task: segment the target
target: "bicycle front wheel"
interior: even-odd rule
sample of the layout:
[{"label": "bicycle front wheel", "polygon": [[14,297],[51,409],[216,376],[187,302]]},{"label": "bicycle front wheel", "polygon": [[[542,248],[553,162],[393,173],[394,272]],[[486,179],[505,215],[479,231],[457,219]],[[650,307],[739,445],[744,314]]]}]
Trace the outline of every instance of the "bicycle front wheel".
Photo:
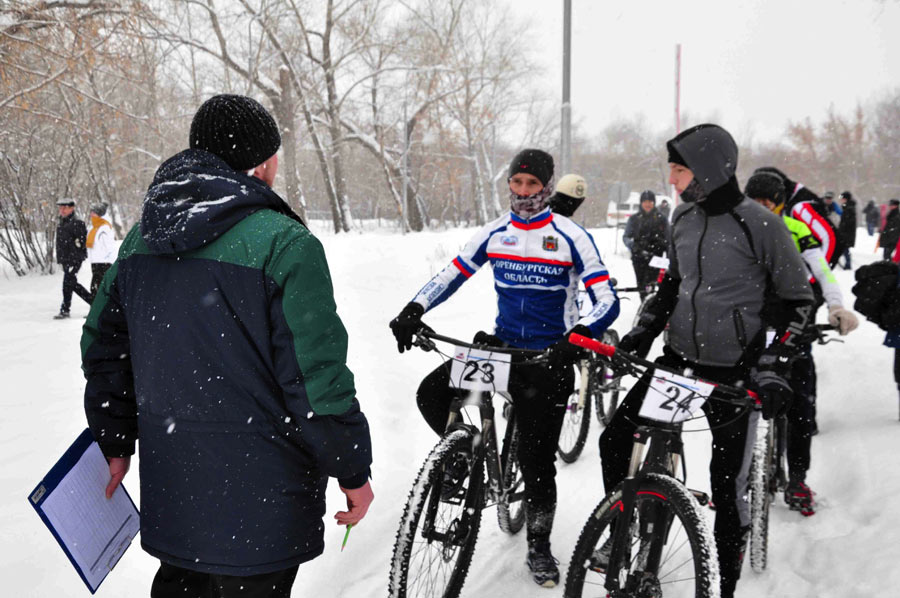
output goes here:
[{"label": "bicycle front wheel", "polygon": [[[484,468],[483,453],[476,449],[474,435],[470,430],[456,430],[442,438],[429,455],[419,472],[405,506],[394,548],[389,583],[389,595],[394,598],[453,598],[459,595],[466,577],[473,553],[480,524],[484,500]],[[460,455],[466,457],[468,470],[462,479],[455,478],[452,488],[448,488],[447,474],[460,459]]]},{"label": "bicycle front wheel", "polygon": [[610,569],[609,555],[615,523],[623,520],[622,485],[618,487],[597,506],[582,530],[570,562],[564,593],[565,598],[658,596],[688,598],[709,598],[719,595],[719,574],[716,549],[711,529],[695,497],[680,483],[671,477],[649,473],[640,479],[625,545],[619,551],[623,558],[616,579],[607,579],[606,571]]},{"label": "bicycle front wheel", "polygon": [[502,487],[500,497],[498,501],[498,524],[501,530],[511,535],[518,533],[522,528],[525,522],[524,495],[524,480],[517,457],[519,434],[515,419],[515,411],[512,409],[505,435],[501,456],[502,480]]},{"label": "bicycle front wheel", "polygon": [[760,420],[752,457],[749,482],[751,515],[750,558],[751,569],[759,574],[767,568],[768,529],[770,505],[773,498],[771,474],[774,467],[774,426],[764,420]]},{"label": "bicycle front wheel", "polygon": [[[596,390],[593,392],[596,408],[597,418],[604,427],[611,421],[619,402],[619,389],[621,377],[614,377],[612,370],[609,366],[599,360],[595,360],[591,373],[593,383],[592,388]],[[603,342],[616,347],[619,342],[619,336],[615,330],[610,329],[604,333]]]},{"label": "bicycle front wheel", "polygon": [[575,387],[568,400],[559,439],[557,452],[562,460],[566,463],[572,463],[576,461],[584,448],[590,427],[592,395],[596,392],[592,387],[596,384],[591,372],[592,360],[586,359],[577,363],[576,372]]}]

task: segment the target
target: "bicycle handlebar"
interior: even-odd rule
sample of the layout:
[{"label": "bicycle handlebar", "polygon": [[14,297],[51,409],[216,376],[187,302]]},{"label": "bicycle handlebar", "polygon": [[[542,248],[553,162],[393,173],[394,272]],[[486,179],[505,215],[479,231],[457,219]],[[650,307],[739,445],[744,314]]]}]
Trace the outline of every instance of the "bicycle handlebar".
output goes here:
[{"label": "bicycle handlebar", "polygon": [[[647,368],[652,368],[683,376],[685,372],[676,368],[663,366],[629,353],[621,352],[615,346],[606,344],[594,339],[574,333],[569,335],[569,342],[578,346],[588,349],[611,359],[619,358]],[[755,405],[761,404],[757,393],[748,389],[711,382],[718,392],[734,396],[743,402],[748,397],[754,400]]]},{"label": "bicycle handlebar", "polygon": [[489,345],[471,343],[438,334],[432,330],[427,328],[421,328],[416,334],[417,338],[414,344],[427,351],[435,349],[434,343],[429,341],[435,340],[467,348],[505,354],[525,356],[528,357],[536,357],[545,353],[545,351],[512,347],[500,347]]}]

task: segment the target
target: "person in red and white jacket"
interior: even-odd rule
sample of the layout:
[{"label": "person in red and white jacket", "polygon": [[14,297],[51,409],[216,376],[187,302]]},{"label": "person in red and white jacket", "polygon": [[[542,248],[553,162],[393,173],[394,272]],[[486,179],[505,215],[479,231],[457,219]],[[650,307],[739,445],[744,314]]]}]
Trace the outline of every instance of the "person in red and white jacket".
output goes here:
[{"label": "person in red and white jacket", "polygon": [[[580,358],[580,350],[566,340],[571,332],[599,338],[619,314],[619,302],[594,240],[587,231],[564,216],[551,212],[547,202],[553,193],[553,158],[540,149],[526,149],[516,155],[509,166],[510,212],[483,226],[448,265],[430,280],[390,324],[400,352],[411,348],[414,333],[422,327],[421,316],[446,300],[485,264],[491,262],[499,307],[493,335],[480,331],[474,340],[478,343],[549,351],[548,365],[512,365],[508,389],[514,399],[521,441],[517,454],[525,482],[525,502],[529,550],[526,562],[537,584],[550,588],[558,583],[559,573],[550,549],[550,534],[556,506],[555,454],[567,400],[574,383],[573,364]],[[450,387],[450,365],[448,361],[426,377],[418,388],[417,401],[424,418],[436,433],[443,434],[451,402],[457,390]],[[579,280],[583,283],[593,307],[582,317],[576,303]]]}]

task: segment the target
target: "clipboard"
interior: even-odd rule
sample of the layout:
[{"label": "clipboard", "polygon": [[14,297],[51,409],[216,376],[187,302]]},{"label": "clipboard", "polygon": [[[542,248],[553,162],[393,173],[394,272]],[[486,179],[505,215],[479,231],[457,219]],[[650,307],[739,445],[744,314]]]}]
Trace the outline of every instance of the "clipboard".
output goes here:
[{"label": "clipboard", "polygon": [[102,582],[118,562],[139,531],[140,525],[138,510],[122,484],[117,488],[111,499],[107,500],[104,492],[109,479],[108,465],[89,429],[85,429],[29,495],[27,499],[58,543],[92,594],[96,592]]}]

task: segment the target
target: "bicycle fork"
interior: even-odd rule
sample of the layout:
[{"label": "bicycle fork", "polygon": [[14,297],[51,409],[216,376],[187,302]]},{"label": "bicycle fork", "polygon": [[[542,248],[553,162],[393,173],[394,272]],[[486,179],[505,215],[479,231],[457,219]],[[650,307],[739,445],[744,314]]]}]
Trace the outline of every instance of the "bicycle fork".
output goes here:
[{"label": "bicycle fork", "polygon": [[[642,504],[636,513],[635,507],[640,489],[641,478],[637,475],[640,471],[657,472],[673,476],[677,468],[681,451],[680,438],[671,432],[640,428],[636,431],[628,475],[623,483],[621,500],[611,507],[621,512],[614,522],[613,539],[606,579],[605,588],[611,592],[621,589],[632,592],[638,591],[647,576],[654,576],[658,572],[672,517],[663,504]],[[632,560],[632,536],[636,530],[639,540],[638,551]],[[623,566],[630,569],[632,561],[635,565],[634,571],[628,574],[623,586],[620,573]],[[646,450],[651,438],[650,449]]]}]

